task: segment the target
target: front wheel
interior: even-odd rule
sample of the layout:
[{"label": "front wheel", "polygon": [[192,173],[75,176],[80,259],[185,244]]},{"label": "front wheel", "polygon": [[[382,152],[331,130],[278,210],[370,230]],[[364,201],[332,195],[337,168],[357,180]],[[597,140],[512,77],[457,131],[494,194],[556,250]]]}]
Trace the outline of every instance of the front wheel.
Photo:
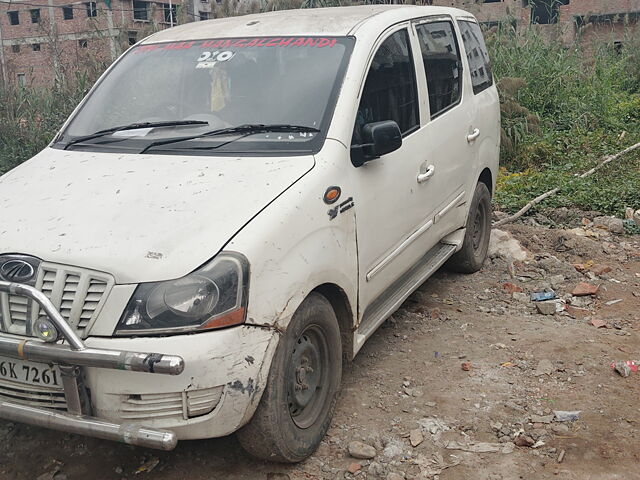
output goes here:
[{"label": "front wheel", "polygon": [[265,391],[252,420],[236,434],[244,449],[254,456],[266,460],[292,463],[302,461],[315,451],[329,427],[340,387],[342,367],[341,336],[336,316],[329,301],[321,294],[311,293],[299,307],[279,342],[270,370]]},{"label": "front wheel", "polygon": [[491,196],[487,187],[484,183],[478,183],[476,187],[467,218],[466,231],[461,250],[452,256],[447,265],[452,270],[463,273],[473,273],[480,270],[486,258],[491,232]]}]

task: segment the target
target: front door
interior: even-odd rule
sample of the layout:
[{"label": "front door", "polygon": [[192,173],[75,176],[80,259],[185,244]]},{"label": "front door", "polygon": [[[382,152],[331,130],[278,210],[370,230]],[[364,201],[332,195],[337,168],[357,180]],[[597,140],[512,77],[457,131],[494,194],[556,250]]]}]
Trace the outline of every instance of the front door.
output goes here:
[{"label": "front door", "polygon": [[437,242],[430,234],[429,230],[433,223],[433,202],[426,201],[424,186],[418,183],[417,178],[421,164],[426,154],[425,132],[421,128],[421,112],[427,103],[426,92],[419,90],[415,64],[412,52],[416,49],[415,39],[410,32],[410,24],[405,24],[387,32],[380,40],[366,77],[360,99],[353,136],[352,144],[362,144],[361,131],[363,124],[393,119],[399,126],[404,140],[400,149],[364,164],[354,172],[354,185],[357,195],[357,234],[359,258],[359,313],[361,318],[365,309]]}]

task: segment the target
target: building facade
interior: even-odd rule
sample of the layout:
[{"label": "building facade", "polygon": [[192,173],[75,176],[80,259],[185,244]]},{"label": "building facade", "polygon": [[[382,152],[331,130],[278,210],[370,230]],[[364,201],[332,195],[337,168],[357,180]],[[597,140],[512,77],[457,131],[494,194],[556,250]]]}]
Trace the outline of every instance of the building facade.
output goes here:
[{"label": "building facade", "polygon": [[211,10],[210,0],[168,0],[158,1],[136,0],[95,0],[70,2],[66,0],[0,0],[0,79],[4,84],[26,86],[36,85],[43,86],[93,68],[98,72],[115,59],[126,48],[154,31],[189,21],[209,18]]},{"label": "building facade", "polygon": [[[100,71],[126,48],[156,30],[191,21],[213,18],[214,7],[218,4],[222,12],[237,12],[240,4],[249,12],[253,3],[265,4],[265,0],[106,0],[0,0],[0,82],[11,85],[46,85],[95,66],[96,71]],[[577,40],[589,40],[596,37],[604,38],[616,45],[623,43],[628,35],[636,33],[640,14],[640,0],[415,0],[419,3],[463,8],[473,13],[488,27],[509,21],[519,32],[531,27],[539,30],[547,37],[569,44]]]},{"label": "building facade", "polygon": [[585,42],[595,38],[602,38],[615,44],[624,42],[628,35],[637,33],[638,20],[640,19],[640,0],[428,0],[429,4],[443,6],[453,6],[470,11],[482,22],[489,27],[502,22],[511,22],[516,29],[522,29],[530,26],[537,29],[547,37],[556,38],[568,44],[577,40]]}]

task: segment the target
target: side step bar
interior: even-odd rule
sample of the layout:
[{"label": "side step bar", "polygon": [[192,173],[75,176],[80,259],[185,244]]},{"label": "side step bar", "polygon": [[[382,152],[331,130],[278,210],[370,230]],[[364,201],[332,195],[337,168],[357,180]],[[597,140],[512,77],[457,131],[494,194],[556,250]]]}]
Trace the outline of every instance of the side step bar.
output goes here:
[{"label": "side step bar", "polygon": [[365,342],[386,319],[393,314],[408,297],[428,278],[445,263],[447,259],[455,253],[457,248],[455,244],[441,243],[437,244],[423,256],[421,260],[398,279],[379,297],[365,309],[362,321],[355,333],[354,350],[354,356]]},{"label": "side step bar", "polygon": [[176,434],[170,431],[147,428],[131,424],[117,424],[103,421],[94,417],[75,415],[21,405],[10,402],[0,401],[0,418],[10,421],[23,423],[35,426],[49,428],[69,433],[77,434],[139,446],[163,450],[171,450],[175,448],[178,442]]},{"label": "side step bar", "polygon": [[[29,298],[38,303],[57,331],[68,344],[48,343],[40,340],[9,337],[0,335],[0,355],[18,359],[59,365],[68,412],[64,413],[44,408],[37,408],[0,400],[0,418],[7,420],[43,427],[146,447],[164,450],[172,450],[177,445],[177,435],[173,432],[160,429],[154,429],[126,423],[122,424],[111,423],[88,415],[90,408],[81,398],[81,392],[85,392],[81,384],[81,367],[87,367],[125,370],[155,374],[180,375],[186,366],[182,357],[173,355],[92,348],[86,346],[82,340],[65,320],[46,295],[31,286],[15,283],[0,281],[0,292]],[[27,331],[31,331],[30,324]]]}]

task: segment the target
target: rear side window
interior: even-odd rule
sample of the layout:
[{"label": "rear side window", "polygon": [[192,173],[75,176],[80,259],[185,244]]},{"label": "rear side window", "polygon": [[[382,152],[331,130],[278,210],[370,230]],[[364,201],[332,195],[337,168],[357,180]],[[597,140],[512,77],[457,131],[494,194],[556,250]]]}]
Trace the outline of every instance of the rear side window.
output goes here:
[{"label": "rear side window", "polygon": [[458,21],[469,65],[472,84],[474,94],[478,94],[489,87],[493,84],[493,79],[491,65],[488,53],[480,27],[477,23],[469,21]]},{"label": "rear side window", "polygon": [[416,27],[428,84],[430,110],[431,118],[435,117],[458,103],[461,97],[461,64],[460,55],[452,23],[448,21],[439,21],[417,25]]},{"label": "rear side window", "polygon": [[419,124],[419,115],[416,78],[413,60],[409,42],[408,30],[404,29],[394,33],[383,42],[376,53],[367,76],[356,118],[356,122],[352,144],[361,144],[361,127],[369,123],[381,121],[392,120],[398,124],[403,135],[415,129]]}]

